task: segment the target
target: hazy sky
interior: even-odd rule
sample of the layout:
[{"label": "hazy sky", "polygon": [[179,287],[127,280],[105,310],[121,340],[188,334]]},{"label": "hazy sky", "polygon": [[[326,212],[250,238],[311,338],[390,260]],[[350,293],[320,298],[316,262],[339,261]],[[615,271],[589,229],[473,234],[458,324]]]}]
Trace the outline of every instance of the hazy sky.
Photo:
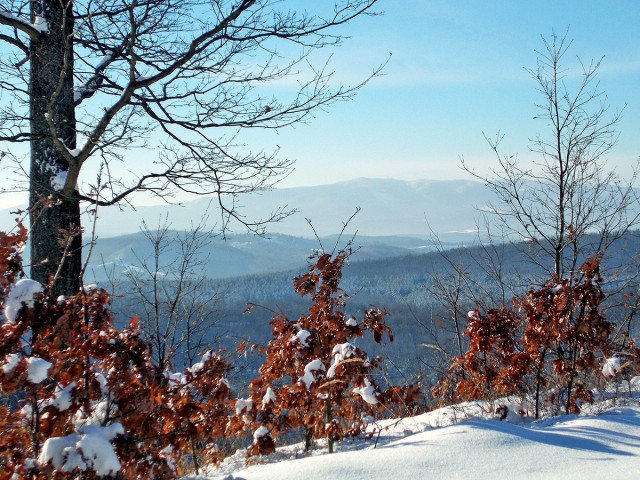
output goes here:
[{"label": "hazy sky", "polygon": [[[278,145],[283,156],[296,159],[296,169],[280,185],[287,186],[323,184],[365,176],[405,179],[452,179],[469,177],[459,167],[459,156],[463,155],[470,166],[486,172],[495,161],[483,135],[505,134],[502,151],[528,159],[528,139],[545,132],[545,122],[532,119],[536,112],[534,103],[540,99],[535,82],[523,67],[536,67],[536,48],[542,48],[541,35],[548,37],[553,29],[561,35],[569,28],[569,37],[574,40],[567,62],[567,67],[577,67],[576,54],[585,62],[604,56],[599,79],[613,109],[627,106],[619,128],[619,144],[610,156],[611,164],[623,172],[640,154],[640,0],[584,1],[474,1],[380,0],[378,9],[385,13],[376,17],[359,19],[344,30],[351,37],[332,55],[331,64],[337,79],[346,84],[358,83],[391,54],[382,76],[371,80],[352,101],[335,104],[315,116],[309,124],[274,132],[249,132],[239,137],[251,147],[270,151]],[[5,205],[14,197],[5,197],[0,199]]]},{"label": "hazy sky", "polygon": [[528,158],[528,139],[545,132],[545,121],[532,119],[536,112],[534,105],[540,98],[535,82],[523,67],[536,67],[536,49],[544,48],[540,35],[549,37],[553,29],[561,35],[569,28],[568,36],[574,40],[567,59],[567,67],[577,67],[576,54],[585,62],[605,56],[599,74],[601,89],[606,91],[612,109],[626,107],[619,129],[619,144],[609,157],[622,170],[640,157],[640,2],[636,0],[622,1],[469,1],[381,0],[378,7],[386,12],[381,17],[361,19],[350,27],[352,37],[334,57],[338,73],[349,78],[364,74],[391,51],[392,55],[382,77],[372,80],[353,101],[332,106],[328,113],[318,115],[312,124],[281,134],[278,142],[285,154],[298,159],[295,171],[283,185],[314,184],[362,176],[441,179],[465,178],[465,173],[458,167],[460,154],[474,167],[485,170],[495,161],[483,135],[505,134],[504,152]]}]

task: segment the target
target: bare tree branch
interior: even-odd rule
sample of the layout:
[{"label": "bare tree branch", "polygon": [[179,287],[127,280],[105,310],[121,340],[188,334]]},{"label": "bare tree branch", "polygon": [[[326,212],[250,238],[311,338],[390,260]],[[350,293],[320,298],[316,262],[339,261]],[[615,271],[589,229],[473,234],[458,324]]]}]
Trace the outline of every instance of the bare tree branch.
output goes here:
[{"label": "bare tree branch", "polygon": [[15,28],[16,29],[29,36],[30,40],[38,42],[43,34],[43,30],[38,28],[25,20],[8,12],[0,10],[0,24]]},{"label": "bare tree branch", "polygon": [[[290,169],[291,161],[263,150],[247,151],[238,136],[246,128],[279,129],[305,121],[334,102],[351,98],[368,80],[378,74],[382,65],[355,85],[345,86],[336,82],[327,59],[318,57],[323,49],[339,46],[345,37],[343,26],[360,16],[372,15],[377,0],[338,0],[334,3],[318,2],[305,11],[278,0],[142,0],[120,1],[37,0],[7,0],[0,8],[0,41],[13,52],[0,58],[0,93],[10,101],[0,104],[0,142],[29,142],[31,147],[31,204],[39,205],[37,198],[53,196],[68,210],[79,211],[79,202],[86,201],[101,207],[125,201],[135,192],[150,192],[167,199],[177,192],[217,195],[223,229],[233,222],[259,232],[263,221],[279,220],[288,213],[280,209],[264,220],[246,219],[238,208],[237,194],[271,188]],[[80,220],[68,211],[59,215],[55,201],[41,231],[52,238],[59,229],[77,232]],[[117,175],[116,163],[127,169],[132,149],[157,152],[157,161],[141,173]],[[86,164],[96,161],[104,165],[103,185],[92,186],[86,179]],[[70,248],[72,258],[80,254],[77,245]],[[74,277],[76,273],[62,272],[61,277]],[[34,241],[31,245],[42,245],[45,239]],[[43,217],[36,211],[32,219]]]},{"label": "bare tree branch", "polygon": [[[499,148],[501,134],[487,140],[496,157],[498,166],[491,177],[476,174],[462,159],[463,168],[485,183],[498,196],[499,204],[492,207],[495,219],[518,239],[524,238],[533,241],[551,264],[546,270],[560,278],[574,275],[581,262],[591,255],[604,252],[639,221],[638,200],[634,188],[637,182],[637,167],[624,181],[614,171],[606,169],[606,156],[615,145],[618,137],[615,129],[621,117],[621,111],[610,112],[604,93],[600,91],[597,75],[601,60],[580,64],[579,80],[568,81],[564,61],[571,44],[566,35],[559,37],[554,32],[549,39],[543,38],[544,49],[538,52],[537,68],[527,70],[536,82],[543,101],[536,105],[538,112],[535,118],[545,121],[551,128],[547,133],[538,135],[531,140],[530,150],[540,156],[527,168],[517,157],[501,155]],[[592,234],[598,234],[597,244],[590,244]]]}]

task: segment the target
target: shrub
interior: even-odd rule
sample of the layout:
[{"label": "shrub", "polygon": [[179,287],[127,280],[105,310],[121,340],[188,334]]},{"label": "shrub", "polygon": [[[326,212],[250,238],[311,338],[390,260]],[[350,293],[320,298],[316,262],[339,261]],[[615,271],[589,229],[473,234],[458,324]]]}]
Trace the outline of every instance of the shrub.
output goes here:
[{"label": "shrub", "polygon": [[365,311],[361,321],[346,316],[343,311],[347,296],[339,287],[343,266],[348,254],[342,250],[333,258],[328,254],[320,255],[307,273],[294,279],[295,292],[303,296],[311,296],[312,304],[307,314],[294,321],[290,320],[282,313],[275,315],[271,321],[273,338],[266,347],[266,358],[259,371],[261,377],[252,382],[250,396],[236,403],[235,431],[242,432],[249,423],[253,428],[253,444],[249,451],[253,455],[273,452],[276,437],[295,428],[301,428],[304,433],[306,449],[310,448],[313,438],[326,437],[330,453],[335,441],[360,431],[367,417],[382,405],[384,394],[371,376],[382,360],[378,358],[371,359],[352,342],[370,330],[376,342],[380,342],[385,332],[392,341],[392,331],[383,321],[388,312],[373,308]]},{"label": "shrub", "polygon": [[579,281],[553,279],[537,290],[532,289],[522,298],[513,302],[514,309],[503,308],[490,310],[483,314],[476,310],[469,313],[469,323],[464,334],[470,339],[466,354],[455,358],[448,372],[434,391],[435,395],[452,402],[477,399],[494,399],[500,396],[516,394],[533,395],[536,419],[539,415],[543,394],[547,393],[546,400],[561,400],[565,413],[580,412],[580,403],[592,401],[591,393],[586,387],[586,380],[597,368],[598,357],[609,353],[611,335],[615,326],[607,321],[600,308],[604,295],[600,286],[599,261],[595,258],[587,261],[579,270]]},{"label": "shrub", "polygon": [[20,265],[19,250],[26,240],[26,232],[22,227],[16,235],[0,234],[0,303],[6,319],[0,327],[0,392],[8,401],[0,409],[0,478],[60,479],[81,477],[87,479],[116,476],[129,479],[148,478],[174,478],[177,473],[173,464],[185,453],[196,453],[196,444],[209,445],[224,433],[233,400],[225,376],[230,366],[212,352],[205,353],[201,361],[181,373],[166,372],[152,364],[149,345],[143,341],[135,317],[124,331],[116,330],[110,310],[110,297],[103,289],[88,289],[70,297],[51,298],[46,287],[25,278]]}]

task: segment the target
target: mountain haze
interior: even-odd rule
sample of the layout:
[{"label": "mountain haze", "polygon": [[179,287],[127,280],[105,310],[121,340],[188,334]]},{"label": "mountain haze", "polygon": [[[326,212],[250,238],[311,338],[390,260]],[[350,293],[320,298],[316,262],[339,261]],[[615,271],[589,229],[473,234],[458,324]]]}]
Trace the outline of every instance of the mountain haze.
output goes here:
[{"label": "mountain haze", "polygon": [[[211,279],[215,279],[253,275],[286,270],[302,270],[306,268],[308,257],[321,247],[318,240],[279,234],[273,234],[266,238],[251,234],[230,235],[225,239],[219,236],[210,239],[209,247],[197,254],[208,257],[203,273]],[[152,260],[154,253],[153,246],[141,231],[137,233],[100,239],[93,248],[87,280],[102,282],[109,277],[120,278],[130,268],[139,268],[141,259]],[[359,250],[356,257],[360,260],[371,260],[408,255],[420,254],[433,249],[433,245],[427,241],[416,237],[391,236],[387,237],[367,237],[358,235],[352,245]],[[173,259],[180,258],[180,243],[168,243],[161,256],[160,265],[169,265]],[[340,247],[344,247],[349,238],[339,238],[335,235],[319,239],[326,250],[331,251],[336,244]],[[173,239],[180,234],[175,231],[169,231],[166,239]]]},{"label": "mountain haze", "polygon": [[[277,189],[238,197],[237,201],[241,208],[240,212],[249,220],[256,220],[267,217],[273,211],[281,207],[298,210],[295,214],[281,222],[268,225],[268,232],[312,238],[314,234],[305,219],[310,218],[318,235],[324,236],[339,233],[345,222],[359,206],[361,210],[349,225],[346,232],[351,235],[357,230],[360,235],[371,236],[406,235],[429,236],[430,228],[446,239],[460,239],[469,236],[468,232],[475,229],[476,208],[486,205],[492,198],[481,182],[457,180],[442,181],[428,180],[406,181],[390,179],[361,178],[329,185]],[[96,233],[102,238],[135,233],[139,231],[143,218],[151,229],[167,215],[172,229],[181,230],[188,229],[192,223],[198,224],[203,216],[209,215],[208,227],[213,228],[219,220],[216,200],[211,197],[203,197],[178,205],[141,206],[134,210],[129,207],[118,208],[114,207],[100,209]],[[13,226],[13,215],[8,215],[13,208],[0,210],[0,228],[7,229]],[[243,229],[236,225],[236,233],[244,233]]]}]

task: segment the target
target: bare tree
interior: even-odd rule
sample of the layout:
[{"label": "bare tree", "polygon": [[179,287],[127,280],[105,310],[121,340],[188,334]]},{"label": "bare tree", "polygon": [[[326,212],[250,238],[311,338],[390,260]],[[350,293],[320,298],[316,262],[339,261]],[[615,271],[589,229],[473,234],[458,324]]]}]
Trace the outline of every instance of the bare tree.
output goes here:
[{"label": "bare tree", "polygon": [[[80,203],[90,199],[85,190],[87,164],[104,163],[108,178],[97,188],[101,197],[91,203],[106,206],[126,200],[130,193],[144,191],[167,197],[173,191],[217,195],[224,229],[232,218],[257,231],[265,221],[281,219],[287,212],[278,209],[268,218],[251,222],[236,210],[235,195],[268,188],[290,167],[291,162],[264,151],[245,151],[236,136],[242,128],[279,128],[306,120],[318,109],[351,96],[363,84],[347,87],[332,84],[332,75],[312,52],[341,44],[344,31],[341,27],[360,15],[371,15],[376,0],[342,0],[336,3],[315,2],[311,13],[290,1],[262,0],[5,0],[0,6],[0,95],[0,142],[28,142],[31,148],[30,185],[32,278],[46,283],[62,261],[62,269],[53,291],[70,294],[78,290],[81,266]],[[165,140],[155,167],[140,174],[117,174],[119,160],[127,172],[135,168],[125,151],[151,145],[152,132],[160,132]],[[298,83],[294,93],[274,95],[271,85],[293,76]]]},{"label": "bare tree", "polygon": [[448,255],[444,255],[443,251],[439,250],[447,264],[447,269],[443,272],[434,269],[432,284],[428,288],[429,295],[444,308],[448,316],[448,321],[446,325],[442,325],[444,319],[438,319],[441,324],[437,334],[430,332],[438,346],[439,343],[437,337],[444,333],[448,336],[454,333],[452,341],[446,343],[455,343],[455,354],[452,344],[445,348],[439,345],[437,350],[448,353],[447,363],[455,355],[463,355],[464,350],[463,345],[462,333],[464,329],[464,320],[471,304],[467,295],[469,286],[468,274],[465,270],[461,260],[457,263]]},{"label": "bare tree", "polygon": [[[516,261],[508,261],[508,257],[515,253],[503,236],[495,236],[486,217],[477,220],[478,234],[471,247],[461,245],[456,248],[447,248],[432,229],[431,239],[438,254],[438,261],[432,266],[431,281],[427,286],[427,291],[432,302],[441,316],[434,321],[427,322],[414,316],[417,322],[425,329],[426,339],[424,346],[431,348],[439,353],[447,368],[456,355],[463,356],[467,346],[463,334],[467,324],[468,312],[477,308],[484,311],[499,305],[508,305],[512,298],[522,291],[522,284],[517,270],[513,268]],[[485,230],[485,239],[481,233],[481,228]]]},{"label": "bare tree", "polygon": [[210,259],[207,250],[214,238],[213,233],[205,229],[204,220],[187,232],[171,231],[167,218],[154,229],[143,223],[142,231],[152,251],[149,255],[134,252],[139,264],[130,266],[125,275],[132,285],[135,293],[130,297],[135,303],[135,311],[139,314],[145,339],[153,346],[153,361],[163,369],[177,369],[190,367],[203,351],[216,347],[215,317],[216,295],[208,286],[205,268]]},{"label": "bare tree", "polygon": [[543,37],[544,49],[538,52],[537,68],[527,70],[536,82],[541,96],[536,118],[544,121],[549,130],[531,140],[530,150],[539,157],[527,166],[516,156],[503,156],[499,150],[501,135],[487,139],[497,158],[498,166],[491,178],[474,173],[462,160],[464,168],[483,181],[497,196],[499,203],[492,206],[495,218],[505,230],[530,243],[530,258],[549,275],[555,274],[558,278],[571,277],[585,257],[604,253],[610,245],[627,232],[638,220],[637,197],[634,191],[637,175],[636,169],[628,179],[621,179],[614,170],[606,168],[606,157],[617,141],[616,127],[621,115],[620,111],[611,112],[605,95],[599,88],[597,74],[601,61],[581,62],[579,58],[580,70],[577,77],[565,67],[566,57],[571,44],[566,35],[559,37],[553,32],[549,41]]},{"label": "bare tree", "polygon": [[[622,112],[611,112],[604,94],[600,91],[597,77],[600,61],[585,64],[578,59],[580,67],[577,76],[566,67],[571,42],[553,33],[549,39],[542,38],[544,47],[538,54],[537,68],[527,70],[535,81],[541,96],[536,117],[544,122],[548,130],[532,139],[530,148],[536,158],[529,165],[515,156],[505,156],[500,151],[501,134],[487,139],[496,156],[498,165],[491,176],[478,175],[462,160],[463,167],[486,184],[498,199],[483,217],[488,240],[478,239],[478,246],[466,250],[464,262],[459,252],[438,249],[446,263],[446,271],[434,274],[430,294],[449,314],[440,330],[430,336],[445,335],[447,328],[455,327],[458,354],[462,357],[461,321],[470,304],[482,313],[510,307],[513,298],[519,298],[534,284],[541,284],[556,275],[555,282],[566,281],[571,286],[579,284],[585,276],[578,271],[589,256],[604,256],[613,243],[621,239],[638,221],[638,201],[635,191],[637,172],[624,180],[606,166],[606,157],[617,141],[616,127]],[[609,296],[628,288],[633,277],[627,274],[629,266],[637,273],[637,267],[630,258],[628,264],[614,280],[616,285],[607,289]],[[539,368],[552,355],[551,348],[540,351]],[[451,343],[441,351],[451,357],[456,348]],[[624,324],[627,331],[633,315],[633,309]],[[562,360],[564,354],[561,346],[554,355]],[[538,389],[541,374],[538,370]]]},{"label": "bare tree", "polygon": [[[536,118],[544,121],[549,130],[532,138],[530,148],[537,158],[527,165],[517,157],[501,155],[499,147],[502,135],[487,139],[498,160],[498,167],[490,177],[476,174],[463,162],[463,167],[485,183],[499,200],[489,208],[498,226],[519,244],[527,262],[536,267],[520,287],[545,284],[540,288],[530,288],[528,295],[511,286],[518,310],[527,312],[525,324],[519,323],[518,314],[506,304],[505,297],[488,311],[480,301],[465,335],[490,336],[477,321],[482,317],[488,326],[500,325],[500,319],[517,319],[512,333],[520,336],[519,356],[535,345],[534,355],[525,361],[534,366],[533,379],[536,417],[543,389],[555,389],[551,379],[558,382],[556,392],[563,392],[566,413],[577,406],[576,401],[586,390],[576,383],[578,372],[584,372],[585,385],[595,366],[595,353],[602,356],[612,344],[614,327],[601,313],[606,307],[610,313],[615,305],[601,303],[608,297],[615,301],[616,294],[628,288],[637,278],[637,260],[628,257],[619,270],[634,272],[621,278],[610,272],[611,285],[604,290],[600,267],[602,260],[615,255],[611,248],[614,243],[625,244],[621,240],[638,221],[640,213],[636,192],[637,168],[624,180],[606,165],[606,157],[617,142],[616,127],[620,119],[621,111],[611,112],[605,95],[599,88],[597,74],[601,60],[584,63],[578,58],[579,71],[576,76],[565,67],[572,42],[553,33],[549,39],[542,38],[544,49],[538,52],[537,68],[527,70],[535,81],[542,98],[538,105]],[[617,332],[622,339],[628,331],[636,309],[634,304]],[[473,358],[474,341],[470,339],[470,347],[463,359]],[[517,368],[502,367],[502,371],[516,371]],[[481,356],[488,359],[486,350]]]}]

